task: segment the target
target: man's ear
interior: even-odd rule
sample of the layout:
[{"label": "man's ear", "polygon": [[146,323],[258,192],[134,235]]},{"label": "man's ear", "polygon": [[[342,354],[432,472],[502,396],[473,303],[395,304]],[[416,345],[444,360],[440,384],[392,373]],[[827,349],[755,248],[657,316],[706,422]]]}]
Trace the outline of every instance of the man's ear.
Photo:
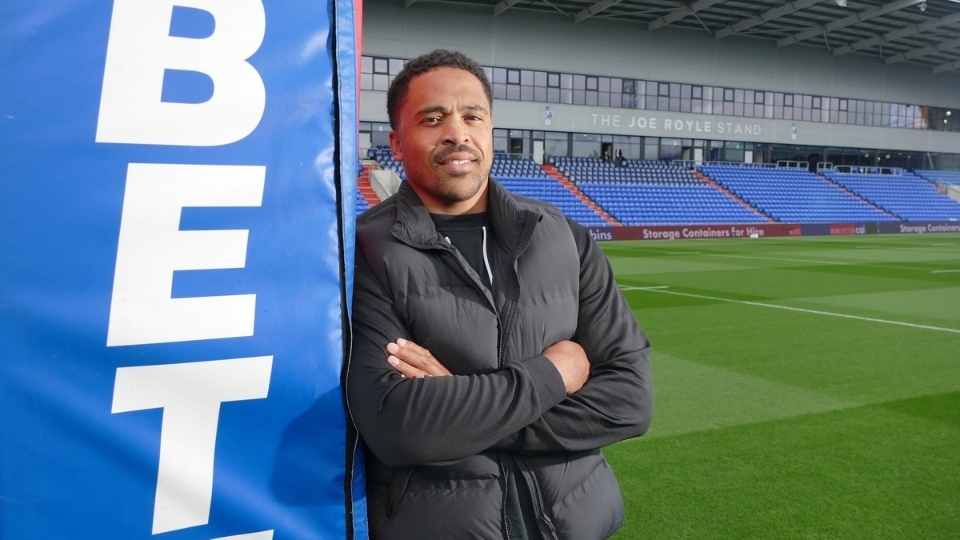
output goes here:
[{"label": "man's ear", "polygon": [[399,134],[394,130],[389,131],[389,140],[391,149],[394,157],[397,161],[403,161],[403,156],[399,138]]}]

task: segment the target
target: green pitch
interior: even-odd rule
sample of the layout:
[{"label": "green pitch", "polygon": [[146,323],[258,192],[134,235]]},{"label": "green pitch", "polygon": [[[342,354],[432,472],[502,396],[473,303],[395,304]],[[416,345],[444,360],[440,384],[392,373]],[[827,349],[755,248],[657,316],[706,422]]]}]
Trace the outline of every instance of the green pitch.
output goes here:
[{"label": "green pitch", "polygon": [[653,344],[656,410],[649,434],[604,449],[619,477],[627,508],[627,523],[615,539],[960,539],[960,234],[928,234],[916,236],[903,235],[602,243],[622,289]]}]

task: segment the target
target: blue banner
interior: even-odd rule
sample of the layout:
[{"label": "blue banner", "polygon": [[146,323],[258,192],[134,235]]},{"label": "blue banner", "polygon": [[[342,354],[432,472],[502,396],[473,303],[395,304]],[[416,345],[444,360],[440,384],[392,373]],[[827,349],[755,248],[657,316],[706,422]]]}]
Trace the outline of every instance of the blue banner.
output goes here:
[{"label": "blue banner", "polygon": [[353,2],[344,0],[264,2],[260,0],[115,0],[111,2],[4,0],[0,5],[0,439],[0,539],[257,539],[366,538],[362,485],[351,473],[355,443],[344,414],[340,377],[348,336],[356,164],[356,67]]}]

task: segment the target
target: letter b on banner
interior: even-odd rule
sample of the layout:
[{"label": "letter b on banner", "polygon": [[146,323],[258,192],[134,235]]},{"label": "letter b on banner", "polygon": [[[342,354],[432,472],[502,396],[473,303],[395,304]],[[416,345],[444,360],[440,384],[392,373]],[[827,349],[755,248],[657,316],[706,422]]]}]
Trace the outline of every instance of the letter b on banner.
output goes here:
[{"label": "letter b on banner", "polygon": [[[265,107],[266,96],[263,82],[258,72],[247,60],[262,44],[266,26],[264,7],[260,0],[115,0],[103,80],[102,98],[96,138],[97,142],[195,146],[217,146],[239,141],[251,133],[259,123]],[[207,75],[213,82],[213,96],[202,103],[174,103],[161,101],[166,70],[194,71]],[[169,36],[174,6],[195,8],[209,12],[214,18],[214,32],[206,39]]]}]

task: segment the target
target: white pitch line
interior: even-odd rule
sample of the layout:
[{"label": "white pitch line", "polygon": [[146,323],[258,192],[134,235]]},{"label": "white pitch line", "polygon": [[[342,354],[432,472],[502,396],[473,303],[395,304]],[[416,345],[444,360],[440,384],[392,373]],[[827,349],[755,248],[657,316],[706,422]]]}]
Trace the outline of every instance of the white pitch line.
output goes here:
[{"label": "white pitch line", "polygon": [[960,269],[947,269],[945,270],[935,270],[930,272],[936,274],[943,273],[955,273],[960,272]]},{"label": "white pitch line", "polygon": [[624,286],[620,286],[620,289],[625,291],[644,290],[654,290],[665,289],[669,286],[660,286],[642,287]]},{"label": "white pitch line", "polygon": [[668,286],[650,287],[628,287],[620,287],[625,291],[634,291],[639,290],[719,301],[747,305],[770,308],[851,319],[923,329],[960,334],[960,329],[947,328],[924,325],[845,314],[770,304],[764,303],[738,300],[665,290]]}]

